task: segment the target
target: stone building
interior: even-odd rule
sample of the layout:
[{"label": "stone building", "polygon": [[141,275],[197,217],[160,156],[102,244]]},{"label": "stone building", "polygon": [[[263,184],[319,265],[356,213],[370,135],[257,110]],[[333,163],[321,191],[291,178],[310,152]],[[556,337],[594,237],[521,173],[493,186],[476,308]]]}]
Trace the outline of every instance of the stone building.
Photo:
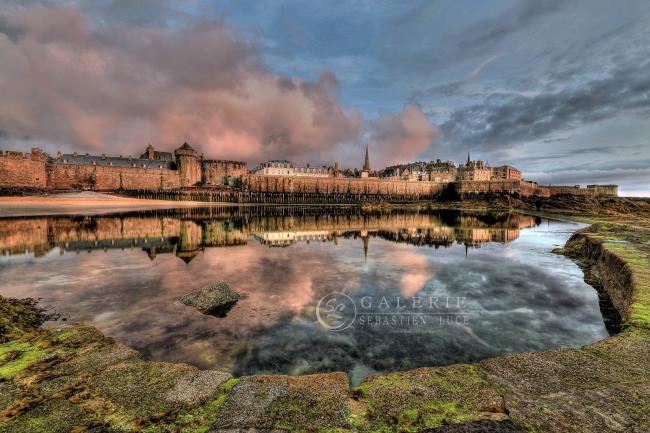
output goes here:
[{"label": "stone building", "polygon": [[280,176],[313,177],[334,177],[334,169],[323,167],[318,168],[307,165],[306,167],[300,167],[290,161],[284,160],[272,160],[260,164],[251,171],[251,173],[255,174],[271,176]]},{"label": "stone building", "polygon": [[492,179],[492,168],[488,164],[481,160],[471,160],[469,153],[468,156],[467,163],[459,167],[457,173],[457,180],[464,181],[488,181]]},{"label": "stone building", "polygon": [[279,196],[291,202],[292,197],[313,195],[327,202],[383,196],[390,200],[427,199],[451,192],[461,196],[480,194],[516,194],[522,196],[549,196],[563,194],[598,196],[618,196],[617,185],[559,186],[543,186],[522,179],[522,172],[511,166],[490,167],[487,163],[470,159],[459,167],[452,161],[417,162],[393,166],[374,173],[370,168],[368,147],[366,147],[363,169],[339,170],[337,163],[334,167],[299,167],[288,161],[270,161],[259,166],[250,173],[245,162],[206,159],[186,142],[173,152],[159,152],[150,144],[138,158],[83,154],[58,154],[52,158],[37,147],[26,153],[11,151],[0,151],[0,188],[19,189],[26,188],[60,190],[75,190],[84,189],[102,191],[137,190],[160,191],[190,187],[212,187],[217,189],[234,186],[237,193],[259,195],[268,194],[273,201]]},{"label": "stone building", "polygon": [[385,168],[379,172],[379,177],[387,179],[414,181],[422,181],[429,180],[429,173],[427,167],[427,163],[422,161],[417,161],[411,163],[394,165]]},{"label": "stone building", "polygon": [[387,167],[379,172],[380,178],[387,178],[396,180],[419,181],[448,182],[452,182],[456,180],[457,169],[455,161],[444,161],[438,160],[428,162],[418,161],[412,163],[395,165]]},{"label": "stone building", "polygon": [[452,182],[456,180],[457,172],[458,170],[455,162],[450,160],[446,161],[441,161],[439,158],[435,161],[431,161],[427,166],[427,170],[429,174],[429,180],[436,182]]},{"label": "stone building", "polygon": [[206,160],[193,149],[187,142],[173,152],[158,152],[150,144],[139,158],[130,157],[82,154],[77,153],[67,154],[57,153],[56,157],[52,157],[37,148],[26,154],[10,151],[0,153],[0,188],[78,189],[101,190],[162,190],[182,187],[232,185],[243,175],[247,173],[247,163],[238,161]]},{"label": "stone building", "polygon": [[502,165],[504,166],[492,167],[492,180],[522,180],[522,172],[514,167],[509,165]]},{"label": "stone building", "polygon": [[169,162],[173,162],[173,154],[170,152],[163,152],[155,151],[154,147],[150,143],[146,149],[144,154],[140,155],[140,159],[147,159],[151,161],[155,160],[158,161]]}]

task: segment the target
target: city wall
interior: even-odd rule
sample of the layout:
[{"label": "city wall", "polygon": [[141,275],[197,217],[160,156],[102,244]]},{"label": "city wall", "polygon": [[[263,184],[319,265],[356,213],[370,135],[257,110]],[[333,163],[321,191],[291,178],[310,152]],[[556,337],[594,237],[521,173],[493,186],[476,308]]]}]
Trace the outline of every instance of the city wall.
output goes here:
[{"label": "city wall", "polygon": [[531,196],[536,195],[547,197],[551,194],[547,187],[540,187],[536,183],[516,180],[466,181],[451,182],[411,181],[391,179],[367,178],[305,178],[282,176],[247,175],[243,177],[242,185],[251,192],[260,193],[303,193],[369,195],[400,196],[416,196],[420,198],[434,198],[450,188],[461,196],[469,194],[484,193],[518,194],[524,196]]},{"label": "city wall", "polygon": [[483,194],[487,193],[506,194],[517,194],[523,196],[536,196],[548,197],[550,193],[547,187],[541,187],[536,184],[537,183],[517,180],[494,180],[484,181],[460,181],[453,184],[456,192],[461,196],[472,194]]},{"label": "city wall", "polygon": [[32,153],[26,153],[10,151],[0,152],[0,187],[23,188],[46,188],[46,160],[42,153],[32,151]]},{"label": "city wall", "polygon": [[547,186],[550,192],[550,196],[561,195],[573,195],[594,197],[605,196],[618,196],[618,185],[589,185],[585,188],[580,187],[580,185],[572,185],[568,186],[564,185],[558,186]]},{"label": "city wall", "polygon": [[[357,203],[361,201],[383,201],[406,202],[439,197],[446,193],[456,194],[462,197],[477,194],[508,194],[545,197],[564,194],[587,196],[618,196],[617,185],[588,185],[585,189],[578,186],[540,186],[536,183],[517,179],[507,180],[463,180],[454,182],[412,181],[390,178],[306,177],[248,174],[246,162],[214,160],[197,160],[192,156],[195,152],[190,148],[178,150],[180,169],[156,167],[134,166],[138,162],[120,161],[120,165],[108,165],[102,160],[85,164],[72,163],[51,159],[39,149],[32,149],[31,153],[8,151],[0,152],[0,188],[18,189],[23,188],[67,190],[128,191],[148,193],[177,194],[179,199],[186,199],[185,194],[192,194],[191,199],[243,202],[296,204],[301,203]],[[180,179],[186,175],[185,183]],[[189,171],[192,175],[188,182]]]},{"label": "city wall", "polygon": [[220,160],[216,161],[210,160],[204,160],[202,163],[202,183],[205,185],[222,185],[227,183],[227,179],[234,177],[239,177],[248,173],[248,168],[246,162],[226,161]]},{"label": "city wall", "polygon": [[313,194],[340,194],[363,195],[408,196],[417,196],[421,198],[431,198],[437,196],[448,187],[448,183],[425,181],[387,180],[376,178],[328,178],[306,177],[272,176],[249,174],[242,177],[242,187],[250,192],[284,194],[292,193]]},{"label": "city wall", "polygon": [[47,187],[54,189],[87,189],[103,191],[118,190],[133,190],[144,189],[155,190],[180,188],[180,178],[177,170],[160,168],[124,167],[67,164],[48,164],[47,171]]}]

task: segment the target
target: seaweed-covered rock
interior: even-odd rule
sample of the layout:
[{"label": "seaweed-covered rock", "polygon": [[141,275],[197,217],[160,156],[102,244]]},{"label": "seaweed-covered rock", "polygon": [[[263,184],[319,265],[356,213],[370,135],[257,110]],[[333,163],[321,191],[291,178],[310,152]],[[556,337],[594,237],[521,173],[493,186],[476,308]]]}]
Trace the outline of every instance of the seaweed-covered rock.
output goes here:
[{"label": "seaweed-covered rock", "polygon": [[231,391],[220,409],[218,419],[212,427],[217,431],[239,429],[250,429],[304,431],[344,428],[348,425],[347,416],[349,412],[348,403],[348,380],[345,374],[339,372],[300,376],[262,375],[242,377]]},{"label": "seaweed-covered rock", "polygon": [[527,433],[528,430],[510,420],[504,420],[500,421],[485,419],[484,420],[472,421],[461,424],[454,424],[446,425],[440,428],[425,430],[421,433]]},{"label": "seaweed-covered rock", "polygon": [[5,298],[0,295],[0,343],[2,343],[21,336],[24,332],[31,332],[39,328],[45,320],[49,318],[44,309],[39,307],[37,300],[31,299],[21,299]]},{"label": "seaweed-covered rock", "polygon": [[220,281],[215,283],[211,283],[204,287],[196,291],[187,294],[178,299],[184,304],[193,307],[205,314],[213,315],[217,317],[225,317],[228,312],[238,300],[245,298],[245,295],[235,292],[225,281]]}]

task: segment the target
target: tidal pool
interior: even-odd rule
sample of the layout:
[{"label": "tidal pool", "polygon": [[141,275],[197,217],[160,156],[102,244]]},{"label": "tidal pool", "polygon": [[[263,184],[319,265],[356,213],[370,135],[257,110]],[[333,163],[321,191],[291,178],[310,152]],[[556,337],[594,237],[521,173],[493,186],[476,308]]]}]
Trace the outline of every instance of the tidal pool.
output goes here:
[{"label": "tidal pool", "polygon": [[[493,356],[563,347],[577,347],[607,337],[596,291],[584,282],[581,270],[568,259],[550,251],[563,244],[579,225],[514,213],[488,213],[448,211],[364,215],[357,210],[342,208],[233,207],[155,211],[97,216],[61,216],[0,219],[0,294],[4,296],[41,298],[41,303],[62,314],[68,322],[86,322],[141,352],[146,359],[189,363],[199,367],[231,371],[235,375],[262,373],[304,374],[329,371],[347,371],[353,383],[377,372],[474,361]],[[178,302],[177,298],[214,280],[226,280],[235,290],[249,294],[222,318],[205,315]]]}]

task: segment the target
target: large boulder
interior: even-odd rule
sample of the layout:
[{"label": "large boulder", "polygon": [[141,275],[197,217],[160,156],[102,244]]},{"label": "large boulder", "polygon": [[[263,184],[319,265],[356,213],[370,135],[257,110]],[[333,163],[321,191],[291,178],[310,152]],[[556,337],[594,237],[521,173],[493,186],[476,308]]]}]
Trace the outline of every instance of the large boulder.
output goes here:
[{"label": "large boulder", "polygon": [[235,292],[225,281],[220,281],[215,283],[211,283],[200,289],[182,296],[179,300],[184,304],[195,308],[203,313],[219,317],[225,317],[228,312],[238,300],[245,298],[245,295]]}]

